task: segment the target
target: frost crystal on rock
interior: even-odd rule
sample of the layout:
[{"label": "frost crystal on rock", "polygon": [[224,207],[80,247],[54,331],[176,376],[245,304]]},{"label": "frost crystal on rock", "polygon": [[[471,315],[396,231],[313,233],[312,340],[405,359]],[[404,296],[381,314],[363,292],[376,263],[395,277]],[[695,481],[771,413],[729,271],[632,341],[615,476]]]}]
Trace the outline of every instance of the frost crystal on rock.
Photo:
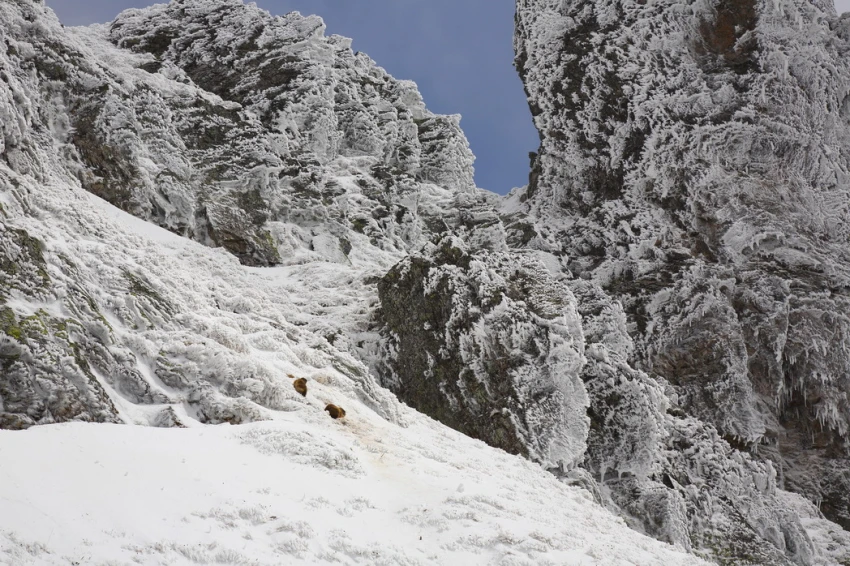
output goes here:
[{"label": "frost crystal on rock", "polygon": [[[556,255],[573,276],[594,282],[624,309],[624,328],[634,346],[612,351],[673,402],[672,409],[712,425],[731,446],[769,464],[777,473],[776,484],[809,497],[833,520],[850,527],[848,436],[850,421],[847,336],[850,331],[848,283],[847,189],[848,151],[847,97],[850,90],[847,19],[836,17],[832,4],[803,2],[757,3],[746,0],[696,3],[519,0],[517,4],[516,60],[542,140],[528,185],[510,196],[510,211],[530,227],[509,234],[509,240]],[[785,536],[741,520],[737,529],[741,541],[754,534],[797,563],[818,563],[794,523],[784,522],[776,499],[770,505]],[[597,418],[617,432],[607,399],[633,377],[621,369],[604,385],[596,374],[589,382],[592,412],[605,409]],[[627,458],[611,466],[610,447],[603,438],[591,443],[589,466],[606,485],[606,473],[633,472]],[[649,395],[637,395],[648,414],[664,411]],[[612,498],[624,502],[635,486],[613,487]],[[752,557],[732,550],[737,559],[779,564],[779,558]],[[708,483],[709,500],[728,500],[726,492]],[[652,513],[637,512],[650,531]],[[704,528],[694,524],[691,538]],[[701,546],[716,549],[707,539]]]},{"label": "frost crystal on rock", "polygon": [[[318,467],[351,480],[370,476],[375,442],[364,422],[375,418],[396,443],[410,442],[398,427],[424,427],[448,443],[448,431],[404,408],[395,397],[460,431],[547,467],[561,482],[580,484],[637,530],[723,564],[850,564],[850,452],[850,294],[848,224],[850,153],[850,22],[823,2],[543,0],[517,0],[516,61],[541,138],[527,185],[503,199],[474,186],[471,153],[457,117],[428,112],[414,83],[394,79],[341,36],[325,37],[322,19],[293,13],[278,18],[239,0],[180,0],[122,13],[111,24],[66,30],[40,1],[0,0],[0,428],[17,429],[72,420],[183,427],[289,418],[358,435],[358,448],[302,430],[255,429],[238,439],[286,465]],[[411,508],[402,515],[409,524],[444,529],[453,512],[466,517],[473,505],[508,508],[464,493],[449,500],[446,521]],[[511,534],[447,542],[445,550],[515,545]],[[330,550],[365,555],[350,539],[336,534]],[[338,403],[347,409],[346,419],[330,420],[321,408]],[[458,454],[414,449],[459,467]],[[306,398],[291,387],[297,377],[309,381]],[[524,548],[554,547],[551,539],[534,538]],[[311,548],[279,541],[299,557]],[[523,482],[532,464],[514,459]],[[247,510],[243,519],[261,521],[263,513]],[[475,459],[475,474],[491,470]]]},{"label": "frost crystal on rock", "polygon": [[469,435],[516,454],[521,454],[550,467],[572,467],[584,454],[587,431],[587,394],[579,377],[584,347],[581,324],[571,291],[550,276],[542,264],[529,258],[502,253],[470,253],[460,239],[449,235],[397,264],[378,284],[386,333],[384,363],[379,369],[383,383],[416,408]]}]

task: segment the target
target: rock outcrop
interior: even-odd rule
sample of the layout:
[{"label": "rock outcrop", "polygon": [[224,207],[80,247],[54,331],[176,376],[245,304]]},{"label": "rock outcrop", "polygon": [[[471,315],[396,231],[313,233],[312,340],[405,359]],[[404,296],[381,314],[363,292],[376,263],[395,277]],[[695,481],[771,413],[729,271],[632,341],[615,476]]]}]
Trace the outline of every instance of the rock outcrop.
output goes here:
[{"label": "rock outcrop", "polygon": [[378,284],[382,320],[388,333],[379,374],[383,383],[418,410],[464,433],[515,454],[520,454],[549,467],[572,467],[584,454],[587,431],[587,394],[579,376],[583,363],[584,343],[576,303],[568,287],[552,278],[539,261],[506,253],[470,252],[461,238],[448,235],[398,263]]},{"label": "rock outcrop", "polygon": [[308,376],[318,392],[333,386],[394,422],[405,422],[391,394],[451,427],[548,467],[564,481],[585,486],[636,529],[723,564],[850,564],[850,491],[850,305],[848,191],[850,164],[850,18],[838,18],[830,6],[793,0],[772,4],[723,0],[694,3],[593,0],[517,0],[516,61],[541,138],[527,185],[503,199],[474,187],[472,157],[456,117],[429,113],[413,83],[395,80],[341,36],[325,37],[321,19],[294,13],[279,18],[238,0],[179,0],[121,14],[112,24],[68,30],[37,0],[0,0],[0,428],[19,428],[74,419],[181,427],[189,421],[238,424],[267,418],[270,411],[297,411],[312,401],[294,392],[286,373]]},{"label": "rock outcrop", "polygon": [[[576,278],[594,282],[624,308],[626,330],[635,347],[618,350],[622,360],[657,384],[683,413],[711,425],[730,446],[777,469],[777,484],[818,502],[827,517],[847,527],[850,413],[847,347],[848,311],[848,134],[847,103],[850,81],[846,60],[849,19],[836,17],[832,4],[801,2],[776,4],[747,2],[667,3],[518,0],[515,59],[543,142],[534,158],[529,185],[511,195],[512,222],[530,225],[508,238],[557,256],[563,269]],[[787,534],[774,544],[799,564],[809,561]],[[605,484],[605,473],[629,468],[594,461],[591,441],[589,468]],[[613,499],[626,498],[634,486],[613,487]]]},{"label": "rock outcrop", "polygon": [[[522,1],[517,2],[516,61],[542,141],[533,159],[528,186],[513,192],[501,208],[508,253],[526,250],[546,259],[552,277],[571,290],[582,318],[587,362],[580,372],[589,398],[590,427],[582,466],[594,480],[573,469],[567,475],[586,485],[598,482],[600,496],[644,531],[725,563],[806,564],[849,559],[846,553],[826,558],[789,504],[788,489],[816,502],[829,519],[847,527],[849,397],[847,337],[847,174],[848,169],[846,100],[850,91],[850,71],[846,64],[848,18],[837,18],[831,6],[803,2],[768,6],[745,1],[692,4]],[[421,389],[422,381],[444,395],[463,385],[463,368],[445,372],[434,384],[432,372],[414,365],[398,394],[409,402],[437,398]],[[433,360],[461,359],[463,348],[420,340],[421,329],[406,328],[405,335]],[[460,428],[469,409],[447,403],[431,408],[425,411]],[[464,289],[446,288],[442,303],[477,304]],[[417,289],[412,318],[433,312],[427,293]],[[390,325],[390,343],[405,342]],[[396,285],[392,271],[382,285]],[[440,272],[430,263],[424,277]]]},{"label": "rock outcrop", "polygon": [[[474,192],[472,156],[455,116],[437,116],[427,110],[413,82],[394,80],[366,56],[350,49],[351,41],[338,36],[324,37],[321,18],[294,13],[278,18],[238,0],[183,1],[124,13],[107,27],[67,34],[53,25],[9,25],[6,38],[9,73],[37,73],[37,93],[55,106],[50,124],[65,143],[63,161],[86,189],[130,213],[205,244],[229,250],[245,265],[266,266],[301,261],[300,252],[344,263],[352,247],[351,234],[364,234],[377,246],[399,253],[418,242],[428,229],[415,207],[427,184],[457,191]],[[123,56],[108,52],[104,38],[121,48]],[[14,155],[14,143],[5,151]]]},{"label": "rock outcrop", "polygon": [[[443,179],[456,177],[457,192],[472,192],[471,154],[454,118],[429,114],[412,84],[394,81],[364,56],[355,56],[341,38],[322,38],[320,19],[294,15],[282,20],[240,2],[192,2],[127,13],[110,27],[64,29],[41,1],[3,0],[0,8],[0,244],[0,427],[15,428],[73,420],[179,426],[183,420],[239,423],[265,419],[269,410],[296,410],[301,403],[284,376],[290,371],[318,372],[394,421],[396,410],[364,365],[298,320],[323,307],[317,299],[305,307],[280,289],[237,266],[314,261],[340,271],[367,248],[380,257],[372,263],[361,261],[361,271],[392,262],[427,229],[415,206],[420,190],[451,201],[454,191],[432,184],[431,160],[454,159],[463,172],[446,170]],[[118,48],[109,40],[137,45],[130,32],[147,17],[152,30],[167,14],[186,26],[195,25],[225,35],[222,17],[236,30],[239,24],[268,30],[270,43],[303,55],[305,68],[316,57],[313,73],[341,70],[315,98],[309,83],[280,104],[302,108],[296,114],[311,124],[315,117],[306,108],[332,107],[345,91],[371,99],[339,104],[339,112],[382,117],[384,127],[398,130],[417,158],[403,166],[396,155],[403,142],[366,152],[339,142],[336,154],[320,153],[313,134],[288,124],[295,141],[286,142],[279,123],[250,105],[204,90],[162,53]],[[82,188],[143,219],[227,252],[189,245],[183,239],[126,216],[82,192]],[[201,285],[217,271],[230,274],[219,283]],[[348,125],[329,133],[342,140]],[[261,61],[272,51],[252,54]],[[231,68],[233,78],[249,75]]]}]

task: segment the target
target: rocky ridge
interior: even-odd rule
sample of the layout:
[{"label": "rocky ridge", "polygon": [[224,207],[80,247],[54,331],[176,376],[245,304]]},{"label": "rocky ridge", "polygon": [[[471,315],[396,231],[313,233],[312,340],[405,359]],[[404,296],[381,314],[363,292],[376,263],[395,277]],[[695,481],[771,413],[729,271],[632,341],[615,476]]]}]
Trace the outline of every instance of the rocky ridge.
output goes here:
[{"label": "rocky ridge", "polygon": [[[286,286],[299,286],[298,279],[264,285],[213,250],[179,266],[171,256],[184,247],[179,234],[225,249],[235,258],[250,265],[317,261],[344,276],[364,246],[375,254],[357,273],[394,263],[407,238],[416,242],[421,216],[402,210],[401,200],[416,206],[418,189],[435,194],[422,209],[441,199],[451,202],[455,192],[399,174],[391,178],[378,158],[360,154],[339,157],[322,169],[307,148],[297,156],[306,164],[292,175],[306,175],[304,190],[279,191],[273,222],[269,203],[258,193],[271,179],[291,189],[291,152],[275,147],[257,117],[240,105],[199,88],[174,65],[156,73],[155,56],[119,49],[110,43],[108,26],[67,31],[40,2],[6,1],[0,4],[2,21],[0,65],[2,76],[2,187],[0,266],[2,270],[2,380],[0,384],[0,420],[7,429],[68,420],[121,422],[125,403],[151,408],[138,418],[149,424],[178,425],[188,417],[210,423],[263,420],[264,409],[284,410],[297,400],[281,377],[292,371],[291,363],[313,363],[362,378],[365,397],[384,395],[362,364],[330,344],[338,329],[310,323],[325,304],[291,299]],[[139,244],[107,219],[93,221],[89,211],[98,207],[78,195],[63,196],[63,186],[80,186],[127,211],[175,232],[174,240],[157,236],[164,249]],[[275,19],[240,2],[194,3],[198,13],[209,14],[217,7],[239,14],[247,21],[266,21],[290,42],[335,53],[334,40],[321,37],[318,18]],[[415,96],[410,103],[435,145],[450,139],[457,119],[433,117]],[[210,289],[191,282],[191,271],[218,265],[230,277]],[[294,323],[275,316],[255,318],[263,310],[274,313],[283,304]],[[310,174],[308,160],[326,176],[335,171],[334,181]],[[253,347],[279,354],[258,362]],[[290,346],[303,340],[315,345],[306,353]],[[361,56],[368,73],[389,78]],[[336,200],[319,192],[319,183],[337,193]],[[446,124],[447,134],[440,138],[433,123]],[[390,209],[382,208],[363,193],[382,200]],[[458,152],[472,159],[465,144]]]},{"label": "rocky ridge", "polygon": [[[17,428],[65,420],[128,421],[161,426],[263,420],[273,411],[297,410],[303,402],[282,376],[300,371],[356,397],[392,423],[405,421],[382,384],[412,406],[467,434],[545,465],[564,481],[583,485],[634,528],[723,564],[850,564],[850,536],[820,513],[845,526],[847,390],[843,341],[845,130],[845,21],[825,6],[788,2],[767,6],[744,3],[657,4],[519,0],[517,8],[517,63],[542,140],[527,186],[503,200],[473,186],[471,154],[456,119],[428,113],[413,83],[395,80],[339,36],[324,37],[322,20],[293,13],[277,19],[238,0],[182,0],[124,13],[109,25],[65,31],[39,1],[1,0],[0,113],[2,119],[0,218],[0,427]],[[67,190],[79,186],[138,217],[169,230],[144,247],[120,230],[97,200]],[[191,281],[198,270],[228,274],[209,288]],[[182,235],[209,247],[186,246]]]}]

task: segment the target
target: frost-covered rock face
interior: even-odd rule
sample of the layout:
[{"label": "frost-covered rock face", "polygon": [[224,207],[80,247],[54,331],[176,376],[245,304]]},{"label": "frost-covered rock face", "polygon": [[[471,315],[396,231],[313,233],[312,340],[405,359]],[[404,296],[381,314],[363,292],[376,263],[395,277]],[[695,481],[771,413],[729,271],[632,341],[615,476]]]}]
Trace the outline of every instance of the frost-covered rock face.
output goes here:
[{"label": "frost-covered rock face", "polygon": [[[367,327],[376,292],[365,275],[380,276],[406,252],[448,228],[443,218],[459,201],[482,198],[472,182],[472,155],[455,117],[430,114],[412,82],[394,80],[365,55],[351,52],[349,39],[323,36],[322,20],[293,13],[281,19],[237,0],[195,0],[125,12],[110,25],[64,30],[42,3],[3,1],[0,154],[11,172],[3,188],[19,185],[15,174],[37,179],[56,174],[75,178],[84,188],[128,212],[211,247],[223,247],[248,266],[293,265],[283,290],[297,295],[288,318],[366,359],[376,347]],[[38,276],[37,238],[9,230],[5,262],[21,273],[3,282],[4,287],[33,287],[21,278]],[[156,290],[143,276],[131,269],[115,291],[135,285]],[[84,371],[70,381],[79,384],[91,382]],[[3,318],[17,329],[20,316]],[[35,387],[30,404],[47,389]],[[67,416],[87,414],[87,409],[73,410]],[[315,266],[312,271],[296,269],[303,264]],[[162,310],[154,299],[149,308]]]},{"label": "frost-covered rock face", "polygon": [[[225,247],[245,264],[262,266],[299,262],[310,252],[325,260],[345,263],[358,233],[374,245],[398,253],[419,242],[428,227],[416,206],[420,196],[432,186],[453,192],[474,192],[472,157],[456,116],[438,116],[427,111],[413,82],[395,81],[365,55],[353,53],[347,38],[324,37],[322,20],[293,13],[280,19],[238,0],[190,0],[125,12],[109,26],[79,32],[81,42],[71,44],[62,33],[46,25],[10,25],[6,38],[10,72],[35,72],[39,79],[38,92],[52,113],[48,125],[64,143],[66,166],[74,172],[85,188],[128,212],[205,244]],[[104,38],[123,49],[123,56],[108,53]]]},{"label": "frost-covered rock face", "polygon": [[596,283],[576,279],[568,284],[577,300],[585,334],[587,362],[581,374],[589,396],[591,423],[583,465],[598,482],[601,499],[627,519],[635,529],[725,564],[823,564],[823,546],[815,547],[798,516],[788,505],[789,494],[779,489],[776,468],[769,462],[761,462],[722,439],[714,427],[684,413],[673,388],[630,366],[628,359],[635,346],[627,331],[627,319],[620,304],[613,301]]},{"label": "frost-covered rock face", "polygon": [[524,455],[548,467],[573,466],[583,456],[587,431],[587,395],[578,374],[583,364],[584,344],[574,298],[567,287],[551,278],[543,265],[532,259],[505,253],[470,253],[461,239],[449,235],[397,264],[378,284],[383,320],[388,334],[380,372],[383,383],[417,409],[458,430],[512,453]]},{"label": "frost-covered rock face", "polygon": [[246,6],[239,0],[177,0],[167,5],[123,13],[110,25],[110,39],[119,46],[153,55],[152,69],[174,64],[198,86],[227,100],[236,102],[264,123],[274,152],[280,157],[316,159],[320,164],[328,164],[341,155],[377,158],[381,164],[438,184],[469,191],[474,188],[471,165],[473,159],[456,117],[436,116],[427,111],[414,83],[394,80],[365,55],[351,52],[351,40],[337,36],[323,37],[324,22],[316,16],[303,17],[296,12],[277,18],[253,6]]},{"label": "frost-covered rock face", "polygon": [[[848,72],[843,61],[850,25],[817,5],[592,3],[518,0],[517,59],[543,141],[528,186],[504,200],[473,187],[472,158],[456,118],[428,113],[413,83],[394,80],[341,37],[324,37],[321,19],[291,14],[280,19],[236,0],[182,0],[126,12],[109,25],[65,30],[40,1],[0,0],[0,428],[79,420],[168,426],[265,420],[283,411],[317,411],[340,397],[393,423],[405,423],[404,411],[374,375],[409,404],[461,431],[552,468],[562,480],[583,484],[638,530],[725,564],[829,564],[850,562],[850,535],[825,519],[811,501],[846,528],[848,391],[845,207]],[[309,377],[310,397],[295,393],[288,375]]]},{"label": "frost-covered rock face", "polygon": [[[286,263],[287,245],[304,246],[344,262],[351,248],[352,233],[365,234],[378,247],[403,252],[428,230],[415,206],[427,182],[453,191],[474,191],[472,157],[456,116],[437,116],[427,111],[414,83],[394,80],[364,54],[351,52],[351,40],[337,36],[324,38],[321,18],[294,13],[278,18],[238,0],[192,0],[125,12],[109,26],[109,39],[119,47],[148,55],[151,61],[142,67],[177,80],[189,81],[220,98],[212,108],[200,107],[194,112],[176,111],[176,132],[184,141],[194,177],[184,180],[196,205],[185,213],[187,224],[195,220],[197,239],[205,228],[214,243],[222,243],[221,233],[242,243],[249,226],[262,230],[273,253],[258,264]],[[246,250],[232,250],[245,262]],[[166,173],[180,174],[165,165]]]},{"label": "frost-covered rock face", "polygon": [[[181,426],[187,418],[207,423],[240,423],[267,419],[271,411],[290,411],[305,407],[305,400],[293,389],[288,373],[301,376],[355,397],[392,421],[398,417],[392,396],[380,389],[363,364],[286,317],[298,317],[299,307],[280,287],[252,275],[229,254],[199,245],[131,217],[82,191],[81,185],[145,217],[169,225],[168,216],[152,216],[143,208],[156,202],[192,202],[191,185],[179,185],[199,172],[174,128],[191,112],[183,101],[237,109],[196,87],[133,68],[139,57],[116,49],[92,31],[69,32],[38,1],[0,1],[0,151],[0,428],[17,428],[73,420]],[[78,122],[99,104],[104,107],[89,125]],[[162,119],[156,130],[148,118],[158,113]],[[79,140],[94,135],[90,147]],[[175,205],[168,214],[188,211]],[[247,231],[240,232],[243,242],[253,236]],[[93,162],[88,150],[100,152]]]},{"label": "frost-covered rock face", "polygon": [[[671,387],[663,393],[687,414],[713,425],[734,447],[773,462],[778,484],[818,502],[826,516],[850,528],[850,451],[850,356],[848,203],[850,71],[847,60],[850,19],[836,17],[831,3],[800,1],[645,2],[517,0],[516,60],[542,141],[534,160],[529,186],[511,195],[508,241],[553,253],[573,276],[595,282],[624,307],[625,328],[635,347],[619,351],[621,361]],[[766,532],[756,533],[798,562],[809,563],[796,538],[783,526],[786,542]],[[616,393],[616,386],[589,385],[592,412],[597,398]],[[590,467],[604,478],[608,465],[595,459],[591,440]],[[611,471],[627,470],[629,464],[619,463]],[[629,487],[612,495],[623,499]],[[628,381],[630,371],[616,370]]]}]

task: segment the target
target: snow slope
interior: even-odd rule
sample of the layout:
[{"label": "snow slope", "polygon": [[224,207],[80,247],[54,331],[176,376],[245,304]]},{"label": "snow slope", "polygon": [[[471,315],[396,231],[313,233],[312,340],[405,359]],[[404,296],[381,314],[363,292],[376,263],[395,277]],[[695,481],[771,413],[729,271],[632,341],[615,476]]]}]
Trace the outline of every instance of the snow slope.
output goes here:
[{"label": "snow slope", "polygon": [[238,426],[223,425],[181,429],[71,423],[0,434],[0,565],[107,564],[372,564],[395,565],[435,564],[572,565],[698,565],[704,562],[629,530],[624,523],[594,504],[587,492],[563,485],[536,465],[489,447],[420,416],[405,430],[385,422],[364,408],[349,404],[347,421],[332,421],[317,406],[289,413],[272,422]]},{"label": "snow slope", "polygon": [[[112,350],[133,344],[139,369],[149,365],[146,352],[184,347],[182,355],[200,366],[198,383],[184,391],[152,379],[159,386],[160,403],[133,403],[119,385],[102,378],[100,384],[126,425],[71,423],[0,432],[0,561],[4,564],[501,564],[701,564],[698,560],[628,529],[624,522],[595,504],[588,493],[565,485],[536,465],[470,439],[403,406],[357,370],[359,363],[330,347],[326,341],[285,322],[292,305],[273,278],[261,278],[222,249],[212,249],[139,220],[75,186],[53,180],[30,192],[28,204],[42,213],[22,216],[15,200],[4,204],[5,217],[43,240],[48,271],[58,280],[55,256],[79,258],[77,283],[89,286],[111,327]],[[110,296],[94,294],[95,287],[116,285],[111,273],[131,266],[153,282],[184,323],[174,326],[153,317],[150,331],[129,328]],[[19,314],[48,308],[54,317],[68,316],[62,299],[44,303],[19,294],[7,303]],[[310,391],[305,399],[292,392],[286,372],[309,377]],[[203,426],[211,414],[227,414],[230,421],[268,419],[256,424]],[[322,409],[329,401],[343,406],[348,414],[344,421],[332,421]],[[156,424],[167,411],[182,429],[132,425]]]}]

